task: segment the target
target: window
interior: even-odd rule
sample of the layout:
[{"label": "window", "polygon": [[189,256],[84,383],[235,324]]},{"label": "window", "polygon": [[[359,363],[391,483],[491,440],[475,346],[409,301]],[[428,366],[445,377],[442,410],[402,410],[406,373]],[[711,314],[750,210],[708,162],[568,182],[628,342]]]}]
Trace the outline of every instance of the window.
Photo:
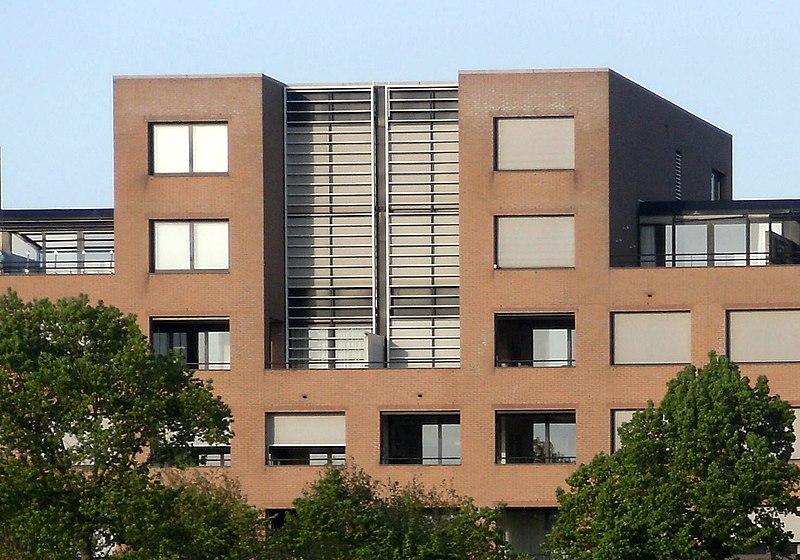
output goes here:
[{"label": "window", "polygon": [[219,444],[210,444],[201,439],[197,439],[190,443],[189,451],[192,458],[192,463],[202,467],[231,467],[231,449],[230,442]]},{"label": "window", "polygon": [[[793,460],[800,460],[800,408],[796,407],[793,407],[793,411],[795,415],[793,426],[793,431],[795,435],[795,440],[793,452],[791,458]],[[800,532],[796,535],[800,538]]]},{"label": "window", "polygon": [[224,441],[211,443],[201,438],[197,438],[189,442],[187,446],[176,446],[174,442],[175,432],[167,432],[150,450],[150,460],[153,465],[164,467],[171,467],[180,464],[185,464],[202,467],[231,467],[231,446],[230,441],[231,433],[229,430]]},{"label": "window", "polygon": [[382,464],[461,465],[461,430],[459,413],[382,413]]},{"label": "window", "polygon": [[800,310],[765,310],[761,311],[728,311],[728,354],[734,362],[800,362],[800,344],[798,344],[798,333],[800,333]]},{"label": "window", "polygon": [[504,532],[506,539],[515,553],[531,555],[529,556],[543,560],[549,558],[542,549],[546,536],[551,532],[557,519],[558,510],[554,508],[505,508],[500,519],[500,526]]},{"label": "window", "polygon": [[674,196],[676,201],[680,201],[682,198],[682,152],[676,149],[674,157]]},{"label": "window", "polygon": [[228,123],[165,123],[151,125],[151,174],[208,174],[228,172]]},{"label": "window", "polygon": [[287,465],[308,465],[312,466],[341,465],[345,464],[345,413],[281,413],[267,415],[267,463],[274,466]]},{"label": "window", "polygon": [[715,169],[712,169],[711,176],[711,188],[710,199],[713,201],[723,200],[723,198],[727,198],[725,190],[725,174]]},{"label": "window", "polygon": [[575,365],[575,320],[573,314],[536,314],[532,315],[496,315],[495,320],[495,347],[496,367],[558,367]]},{"label": "window", "polygon": [[691,362],[691,318],[689,312],[648,312],[644,313],[612,313],[613,343],[612,363],[619,365],[632,364],[636,365],[653,364],[682,364]]},{"label": "window", "polygon": [[617,409],[612,411],[612,424],[613,428],[612,439],[612,452],[619,450],[622,446],[619,434],[619,429],[625,424],[631,421],[634,415],[643,409]]},{"label": "window", "polygon": [[193,318],[167,318],[163,319],[151,319],[151,335],[154,352],[161,355],[167,355],[170,351],[182,354],[190,368],[201,370],[225,370],[230,369],[230,338],[229,319],[211,318],[207,319]]},{"label": "window", "polygon": [[152,223],[153,233],[153,271],[223,270],[227,270],[229,266],[229,234],[227,221],[200,221],[194,222],[182,221],[176,222],[156,221]]},{"label": "window", "polygon": [[535,412],[531,411],[505,411],[496,413],[496,432],[497,436],[496,453],[496,463],[501,464],[534,463],[567,463],[572,464],[576,462],[576,424],[574,411]]},{"label": "window", "polygon": [[575,266],[575,237],[574,216],[508,216],[496,218],[496,268],[570,268]]},{"label": "window", "polygon": [[496,118],[495,123],[496,155],[495,168],[500,171],[513,170],[570,170],[575,168],[575,144],[574,117],[521,117],[519,118]]}]

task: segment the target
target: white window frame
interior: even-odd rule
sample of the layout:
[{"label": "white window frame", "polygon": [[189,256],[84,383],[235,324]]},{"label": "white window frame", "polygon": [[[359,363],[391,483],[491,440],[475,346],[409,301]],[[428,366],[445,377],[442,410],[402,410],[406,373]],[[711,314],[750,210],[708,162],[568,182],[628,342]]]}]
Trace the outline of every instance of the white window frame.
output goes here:
[{"label": "white window frame", "polygon": [[[224,121],[210,121],[208,122],[156,122],[150,123],[150,174],[154,176],[165,175],[227,175],[229,171],[229,132],[228,123]],[[158,145],[159,131],[168,129],[178,131],[185,128],[187,136],[185,146],[181,146],[179,151],[188,150],[187,154],[183,154],[187,159],[186,165],[178,168],[168,166],[164,170],[159,161],[160,150]],[[201,128],[225,127],[224,147],[224,159],[221,155],[217,157],[218,161],[213,161],[213,165],[209,168],[207,158],[199,158],[197,154],[208,147],[204,140],[199,140]]]},{"label": "white window frame", "polygon": [[[230,228],[228,220],[197,220],[193,221],[171,220],[152,220],[151,225],[151,272],[191,272],[228,271],[230,267]],[[188,245],[185,249],[188,266],[172,267],[159,264],[159,225],[169,226],[188,225]],[[219,255],[219,260],[224,260],[224,266],[199,267],[195,264],[202,249],[196,246],[197,230],[198,225],[225,224],[225,238],[226,252],[224,259]],[[184,248],[180,248],[182,254]]]}]

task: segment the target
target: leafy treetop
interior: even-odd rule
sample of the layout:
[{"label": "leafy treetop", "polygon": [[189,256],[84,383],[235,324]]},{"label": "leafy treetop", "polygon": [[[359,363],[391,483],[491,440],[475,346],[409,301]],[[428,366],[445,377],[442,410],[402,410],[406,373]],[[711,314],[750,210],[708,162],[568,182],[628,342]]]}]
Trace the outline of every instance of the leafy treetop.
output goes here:
[{"label": "leafy treetop", "polygon": [[0,548],[13,558],[42,560],[93,556],[98,542],[118,542],[135,520],[122,518],[122,512],[134,512],[137,501],[159,486],[148,467],[148,451],[166,442],[179,449],[198,437],[213,443],[226,439],[230,409],[212,393],[210,384],[194,378],[177,356],[155,356],[132,315],[124,316],[118,309],[101,303],[91,306],[86,296],[51,301],[44,299],[25,303],[12,291],[0,297]]},{"label": "leafy treetop", "polygon": [[659,406],[650,405],[619,430],[623,447],[611,456],[601,453],[588,464],[580,466],[567,480],[569,490],[558,490],[559,518],[547,542],[554,558],[585,559],[620,559],[661,558],[703,560],[730,558],[734,553],[761,548],[777,555],[786,550],[788,539],[777,514],[796,513],[800,502],[795,494],[800,488],[800,469],[790,461],[795,437],[792,430],[794,415],[788,403],[770,393],[767,379],[761,375],[753,386],[728,359],[711,354],[709,363],[701,368],[688,366],[669,382],[666,394]]}]

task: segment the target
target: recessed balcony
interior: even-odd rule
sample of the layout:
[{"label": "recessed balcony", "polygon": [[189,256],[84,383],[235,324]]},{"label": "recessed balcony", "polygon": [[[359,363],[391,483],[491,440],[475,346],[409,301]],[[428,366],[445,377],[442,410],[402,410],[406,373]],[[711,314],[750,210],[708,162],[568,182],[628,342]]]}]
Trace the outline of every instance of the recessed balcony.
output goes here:
[{"label": "recessed balcony", "polygon": [[667,268],[767,266],[800,264],[800,200],[738,201],[647,203],[640,203],[638,254],[612,255],[611,263],[613,267]]}]

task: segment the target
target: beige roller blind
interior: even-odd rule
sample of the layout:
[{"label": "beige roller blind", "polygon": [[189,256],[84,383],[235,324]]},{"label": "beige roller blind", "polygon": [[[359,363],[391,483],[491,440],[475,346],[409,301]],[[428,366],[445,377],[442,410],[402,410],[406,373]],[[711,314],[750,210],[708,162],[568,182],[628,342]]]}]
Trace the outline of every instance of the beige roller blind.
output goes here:
[{"label": "beige roller blind", "polygon": [[274,414],[269,416],[269,444],[281,446],[345,446],[345,414]]},{"label": "beige roller blind", "polygon": [[613,318],[614,364],[672,364],[689,363],[691,359],[691,320],[689,312],[663,312],[659,313],[614,313]]},{"label": "beige roller blind", "polygon": [[612,451],[619,450],[622,446],[619,434],[619,430],[621,426],[629,422],[637,411],[638,410],[613,410],[613,444]]},{"label": "beige roller blind", "polygon": [[781,310],[777,311],[730,311],[729,316],[729,357],[736,362],[775,362],[800,361],[800,343],[798,345],[800,329],[800,310]]},{"label": "beige roller blind", "polygon": [[575,136],[574,131],[574,119],[570,117],[563,118],[499,118],[496,123],[496,166],[498,170],[547,170],[574,169]]},{"label": "beige roller blind", "polygon": [[[800,459],[800,408],[792,408],[795,415],[795,419],[793,425],[793,430],[796,438],[792,455],[790,459],[796,460]],[[800,532],[798,532],[797,536],[800,540]]]},{"label": "beige roller blind", "polygon": [[575,266],[575,236],[573,216],[524,216],[520,217],[497,217],[497,266],[501,268],[569,268]]}]

